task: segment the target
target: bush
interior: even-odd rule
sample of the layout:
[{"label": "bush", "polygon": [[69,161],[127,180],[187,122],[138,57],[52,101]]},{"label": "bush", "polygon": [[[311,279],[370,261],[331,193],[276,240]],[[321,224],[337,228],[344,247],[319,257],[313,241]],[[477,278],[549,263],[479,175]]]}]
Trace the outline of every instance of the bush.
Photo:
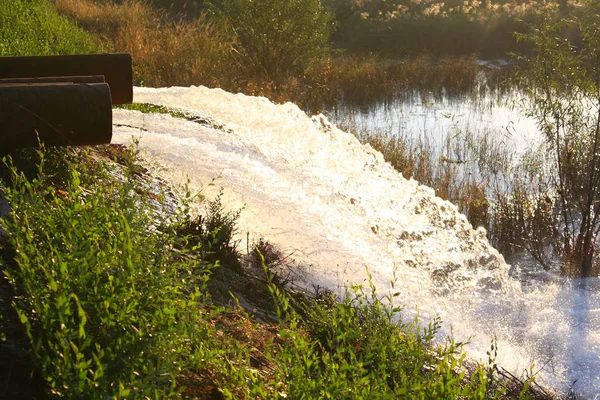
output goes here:
[{"label": "bush", "polygon": [[236,232],[236,227],[241,211],[233,212],[226,211],[222,203],[223,190],[221,190],[216,198],[207,202],[205,216],[200,215],[195,218],[187,218],[175,228],[177,236],[187,238],[181,247],[193,251],[198,251],[202,259],[206,262],[215,264],[215,270],[224,273],[223,268],[229,273],[240,275],[243,273],[237,241],[233,238]]},{"label": "bush", "polygon": [[202,14],[191,20],[171,21],[165,13],[140,0],[128,0],[121,2],[97,2],[90,0],[55,0],[57,9],[77,22],[80,26],[102,38],[109,51],[130,52],[133,60],[134,78],[137,84],[158,87],[163,86],[186,85],[226,86],[230,80],[228,74],[229,68],[227,51],[231,46],[228,36],[220,27],[207,21]]},{"label": "bush", "polygon": [[[276,365],[268,387],[276,387],[280,397],[298,399],[381,399],[466,398],[473,399],[500,398],[504,391],[503,387],[495,382],[493,371],[494,355],[490,354],[489,366],[483,365],[467,370],[464,363],[463,344],[449,340],[442,346],[434,345],[434,339],[441,325],[437,318],[424,329],[417,320],[407,323],[401,321],[401,308],[392,306],[392,296],[379,297],[372,285],[368,289],[359,286],[347,289],[344,300],[338,303],[318,301],[298,305],[272,282],[269,287],[274,297],[282,323],[279,330],[280,343],[273,342],[266,356]],[[263,382],[255,381],[249,388],[251,393],[261,393]],[[305,318],[298,317],[297,308],[301,308]]]},{"label": "bush", "polygon": [[333,27],[333,15],[322,5],[320,0],[267,0],[259,1],[237,0],[212,0],[210,10],[219,17],[227,21],[238,41],[234,51],[240,66],[269,81],[277,81],[290,74],[297,75],[313,60],[328,53],[329,49],[328,39]]},{"label": "bush", "polygon": [[599,276],[600,272],[600,263],[597,256],[600,227],[600,117],[600,54],[598,50],[600,17],[600,2],[596,0],[586,0],[582,17],[568,17],[556,22],[550,14],[540,24],[533,26],[530,34],[520,35],[519,39],[532,45],[535,54],[529,59],[525,58],[529,67],[522,77],[531,101],[527,108],[530,115],[535,118],[546,139],[546,143],[552,157],[554,178],[551,183],[559,212],[558,223],[555,227],[557,246],[563,258],[562,273],[577,277]]}]

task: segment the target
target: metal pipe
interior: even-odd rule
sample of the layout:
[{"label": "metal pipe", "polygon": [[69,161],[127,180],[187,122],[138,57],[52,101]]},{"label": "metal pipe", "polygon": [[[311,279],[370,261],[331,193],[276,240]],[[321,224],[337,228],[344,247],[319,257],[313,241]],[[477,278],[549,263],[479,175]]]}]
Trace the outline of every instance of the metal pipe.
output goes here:
[{"label": "metal pipe", "polygon": [[0,86],[0,157],[19,147],[36,147],[40,141],[48,146],[67,145],[92,145],[110,143],[112,136],[112,116],[111,91],[107,83],[44,83],[40,84],[12,84]]},{"label": "metal pipe", "polygon": [[132,103],[133,97],[132,60],[130,54],[124,53],[116,54],[57,55],[51,56],[0,57],[0,78],[24,78],[103,75],[111,90],[112,98],[112,104]]},{"label": "metal pipe", "polygon": [[19,78],[0,78],[0,85],[17,84],[23,85],[24,84],[56,83],[64,82],[65,83],[104,83],[106,78],[102,75],[93,75],[91,76],[72,76],[50,77],[41,77]]}]

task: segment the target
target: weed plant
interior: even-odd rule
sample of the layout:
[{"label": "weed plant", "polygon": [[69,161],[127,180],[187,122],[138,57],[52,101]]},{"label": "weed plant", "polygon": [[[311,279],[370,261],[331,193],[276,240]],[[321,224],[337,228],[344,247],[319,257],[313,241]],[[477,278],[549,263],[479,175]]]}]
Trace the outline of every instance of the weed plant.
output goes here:
[{"label": "weed plant", "polygon": [[[418,90],[441,94],[442,92],[452,95],[471,93],[477,85],[477,75],[480,69],[474,57],[446,57],[436,58],[426,55],[404,60],[385,58],[376,54],[367,55],[344,55],[325,59],[310,66],[306,73],[306,82],[288,82],[284,92],[290,92],[293,97],[306,98],[308,109],[315,110],[329,109],[341,105],[350,105],[363,106],[390,100]],[[306,95],[301,93],[302,88],[312,91]]]},{"label": "weed plant", "polygon": [[206,201],[206,213],[193,218],[187,217],[175,227],[177,236],[186,238],[185,242],[179,247],[199,252],[200,257],[203,261],[214,265],[212,273],[226,273],[238,275],[243,274],[238,247],[238,241],[234,239],[237,232],[236,223],[242,211],[230,212],[225,211],[222,202],[222,190],[214,199]]},{"label": "weed plant", "polygon": [[278,84],[284,77],[300,75],[312,61],[329,54],[329,37],[334,26],[332,13],[322,5],[320,0],[264,0],[260,2],[250,2],[243,0],[212,0],[207,2],[212,15],[221,20],[224,25],[230,28],[235,39],[234,50],[231,55],[239,66],[249,71],[254,77]]},{"label": "weed plant", "polygon": [[381,130],[356,129],[351,124],[341,127],[353,133],[362,143],[367,143],[383,154],[385,160],[408,179],[412,178],[427,186],[434,188],[436,195],[457,205],[460,211],[465,214],[474,227],[483,227],[489,230],[492,216],[490,214],[493,183],[507,172],[505,166],[510,165],[509,155],[492,140],[492,135],[480,135],[471,131],[459,132],[455,135],[447,135],[440,145],[432,142],[427,136],[411,137],[407,135],[393,135]]},{"label": "weed plant", "polygon": [[[508,261],[517,261],[527,252],[542,268],[564,274],[564,237],[561,233],[564,227],[561,219],[553,154],[548,149],[548,145],[524,151],[516,157],[513,149],[500,139],[502,135],[496,132],[456,131],[446,135],[440,143],[435,143],[426,136],[393,135],[381,130],[358,129],[349,121],[340,127],[354,133],[361,142],[367,143],[382,153],[387,161],[407,178],[413,178],[435,190],[436,195],[457,205],[474,227],[484,227],[491,244],[502,253]],[[576,178],[578,174],[572,173],[569,178]],[[575,270],[567,274],[579,273]]]},{"label": "weed plant", "polygon": [[[424,88],[435,92],[466,93],[477,87],[478,66],[474,57],[469,55],[444,57],[422,55],[401,61],[396,57],[384,57],[377,53],[359,54],[341,54],[329,51],[327,35],[331,28],[328,13],[302,13],[302,17],[310,20],[306,29],[297,22],[298,7],[277,3],[285,10],[281,26],[274,28],[260,10],[247,10],[244,2],[228,4],[228,8],[214,7],[219,18],[196,11],[185,18],[173,17],[173,9],[159,1],[154,3],[163,7],[155,8],[148,3],[135,0],[120,2],[95,2],[91,0],[54,0],[57,9],[88,31],[101,38],[105,48],[110,51],[126,51],[132,54],[136,84],[149,86],[196,85],[216,86],[234,92],[266,96],[276,102],[292,101],[313,112],[332,107],[341,101],[361,105],[391,98],[403,91]],[[296,38],[294,50],[290,48],[290,38]],[[307,46],[307,37],[312,35],[313,46]],[[319,9],[317,4],[311,0],[310,9]],[[242,28],[231,30],[234,22]],[[267,34],[269,41],[261,40]]]},{"label": "weed plant", "polygon": [[513,35],[515,31],[526,32],[528,27],[523,21],[534,23],[542,13],[551,10],[556,17],[579,10],[579,2],[547,2],[534,0],[521,2],[513,2],[500,0],[488,1],[471,0],[465,1],[420,1],[394,0],[382,2],[373,0],[355,1],[329,0],[328,4],[334,11],[340,26],[333,38],[335,44],[343,48],[368,52],[375,51],[391,55],[419,55],[426,52],[437,56],[447,54],[459,55],[470,54],[478,54],[487,58],[505,57],[508,52],[523,51],[528,47],[516,41]]},{"label": "weed plant", "polygon": [[[434,345],[433,341],[442,323],[437,319],[424,328],[416,320],[409,323],[401,322],[401,308],[392,306],[392,296],[379,297],[372,285],[368,289],[358,286],[347,289],[342,302],[317,301],[299,304],[272,281],[269,276],[269,289],[278,307],[280,340],[269,343],[268,359],[275,367],[266,386],[259,379],[251,383],[246,394],[252,397],[363,399],[380,398],[499,398],[504,392],[503,386],[494,381],[492,354],[488,366],[481,365],[470,369],[465,368],[465,356],[462,350],[464,343],[456,343],[450,339],[442,346]],[[276,390],[274,397],[269,390]]]},{"label": "weed plant", "polygon": [[[125,397],[131,393],[137,397],[150,396],[173,391],[179,360],[187,347],[183,341],[190,326],[188,307],[195,305],[205,282],[206,273],[189,276],[193,261],[174,259],[170,249],[174,237],[151,228],[155,225],[144,197],[130,174],[126,170],[123,183],[115,182],[105,167],[84,162],[69,165],[63,186],[50,185],[45,166],[46,159],[42,156],[36,178],[28,179],[12,166],[12,185],[2,188],[12,208],[11,217],[2,221],[2,227],[8,234],[5,246],[12,250],[14,257],[1,269],[15,291],[13,306],[28,337],[35,362],[45,380],[51,394],[62,397],[102,398],[106,396]],[[191,280],[183,292],[182,280]]]},{"label": "weed plant", "polygon": [[[244,2],[200,2],[191,4],[158,0],[147,2],[136,0],[98,2],[91,0],[44,0],[43,5],[56,15],[53,7],[100,40],[103,51],[127,51],[133,55],[135,84],[151,86],[201,85],[254,95],[264,95],[277,102],[293,101],[312,112],[321,111],[341,101],[363,104],[388,98],[406,90],[426,88],[435,92],[466,93],[476,88],[478,68],[473,54],[481,55],[486,49],[495,49],[495,56],[503,56],[509,51],[521,50],[512,38],[513,32],[528,25],[514,22],[518,18],[535,21],[543,10],[551,9],[555,15],[579,11],[578,2],[555,7],[555,3],[495,3],[474,1],[437,3],[417,1],[365,2],[321,2],[302,0],[307,4],[273,1],[273,7]],[[53,30],[31,25],[35,18],[28,18],[21,27],[13,24],[9,28],[12,53],[23,48],[14,32],[28,32],[44,41],[75,37],[75,33]],[[19,1],[21,11],[13,15],[29,15],[36,5]],[[326,41],[333,25],[339,26],[333,41]],[[274,27],[269,16],[272,10],[282,23]],[[87,52],[87,45],[82,44],[68,52]],[[323,12],[325,6],[334,11],[335,22],[329,12]],[[46,52],[57,52],[49,42]],[[335,49],[336,44],[347,50]]]}]

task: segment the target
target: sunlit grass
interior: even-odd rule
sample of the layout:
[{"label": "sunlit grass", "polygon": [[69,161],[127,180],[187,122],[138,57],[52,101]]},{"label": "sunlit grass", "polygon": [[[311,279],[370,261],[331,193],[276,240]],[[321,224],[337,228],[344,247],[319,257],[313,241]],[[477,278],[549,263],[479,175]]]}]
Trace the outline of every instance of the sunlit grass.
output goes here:
[{"label": "sunlit grass", "polygon": [[59,14],[49,0],[41,0],[34,2],[23,0],[14,0],[12,1],[0,1],[0,56],[14,56],[60,54],[87,53],[98,51],[101,47],[100,41]]},{"label": "sunlit grass", "polygon": [[106,47],[111,51],[128,52],[132,55],[136,84],[149,86],[200,85],[214,86],[227,83],[224,78],[229,78],[230,67],[226,63],[231,40],[218,26],[208,21],[202,16],[190,21],[170,21],[165,14],[153,8],[147,3],[137,0],[129,0],[121,3],[107,2],[95,2],[91,0],[54,0],[58,10],[69,17],[83,28],[101,37]]}]

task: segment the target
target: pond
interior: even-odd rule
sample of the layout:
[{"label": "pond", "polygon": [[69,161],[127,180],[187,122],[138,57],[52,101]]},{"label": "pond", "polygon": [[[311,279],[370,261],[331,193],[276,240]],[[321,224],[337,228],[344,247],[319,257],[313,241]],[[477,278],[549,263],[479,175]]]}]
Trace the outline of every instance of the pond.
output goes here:
[{"label": "pond", "polygon": [[324,114],[337,126],[359,132],[380,132],[414,140],[424,139],[440,151],[448,137],[459,139],[468,133],[479,135],[494,136],[496,140],[505,143],[508,148],[518,152],[538,147],[542,141],[534,119],[527,116],[523,108],[525,98],[519,90],[502,91],[497,90],[480,90],[472,94],[452,96],[443,93],[439,94],[416,90],[398,96],[391,100],[360,107],[346,104],[341,104]]}]

